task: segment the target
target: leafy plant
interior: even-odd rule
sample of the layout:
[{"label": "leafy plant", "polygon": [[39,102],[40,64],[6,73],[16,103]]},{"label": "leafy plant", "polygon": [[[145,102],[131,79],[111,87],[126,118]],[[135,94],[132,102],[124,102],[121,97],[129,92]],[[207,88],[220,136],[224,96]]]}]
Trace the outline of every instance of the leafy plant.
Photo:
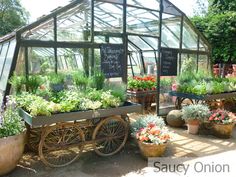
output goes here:
[{"label": "leafy plant", "polygon": [[23,76],[18,76],[15,72],[11,78],[10,78],[9,82],[12,86],[16,94],[19,94],[22,90],[22,88],[25,83],[25,77]]},{"label": "leafy plant", "polygon": [[207,105],[199,104],[191,104],[193,105],[189,105],[182,108],[182,112],[183,114],[182,119],[186,121],[192,120],[196,120],[203,121],[208,118],[210,114],[210,110],[208,106]]},{"label": "leafy plant", "polygon": [[95,71],[94,75],[92,77],[91,84],[90,84],[92,87],[97,89],[98,90],[99,90],[103,89],[105,81],[105,75],[101,72],[99,71]]},{"label": "leafy plant", "polygon": [[26,89],[27,87],[29,91],[33,93],[37,93],[36,92],[39,87],[43,82],[42,78],[40,76],[34,75],[29,76],[26,80],[25,85],[26,83]]},{"label": "leafy plant", "polygon": [[131,130],[133,137],[140,129],[148,126],[148,124],[152,123],[161,128],[162,128],[166,125],[162,117],[159,117],[155,115],[145,115],[147,116],[143,116],[139,118],[134,122],[131,125]]},{"label": "leafy plant", "polygon": [[64,84],[65,76],[63,73],[50,73],[48,77],[48,79],[51,85],[52,84]]},{"label": "leafy plant", "polygon": [[16,104],[13,98],[7,97],[6,108],[5,106],[5,111],[0,114],[0,138],[17,135],[23,132],[25,127],[24,126],[23,121],[22,123],[21,118],[18,113],[17,109]]},{"label": "leafy plant", "polygon": [[76,86],[82,90],[86,90],[87,87],[89,83],[89,79],[82,71],[78,71],[78,72],[73,73],[72,78],[73,76],[73,80]]},{"label": "leafy plant", "polygon": [[106,84],[105,82],[104,90],[110,90],[112,95],[116,97],[120,98],[121,102],[125,102],[127,98],[126,88],[126,84],[122,83],[113,83],[107,82]]}]

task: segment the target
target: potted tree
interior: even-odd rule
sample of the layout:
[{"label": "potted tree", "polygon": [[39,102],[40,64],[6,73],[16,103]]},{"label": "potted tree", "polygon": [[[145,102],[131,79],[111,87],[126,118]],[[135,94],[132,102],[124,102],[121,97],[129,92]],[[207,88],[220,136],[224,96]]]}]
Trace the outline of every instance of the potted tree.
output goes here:
[{"label": "potted tree", "polygon": [[188,129],[188,133],[191,134],[197,134],[198,132],[199,126],[201,122],[208,119],[210,112],[210,111],[207,105],[199,104],[192,104],[194,105],[189,105],[182,108],[182,114],[183,112],[182,119],[186,122]]},{"label": "potted tree", "polygon": [[136,137],[138,141],[138,145],[142,155],[146,158],[153,157],[159,157],[163,155],[165,151],[167,146],[167,142],[169,142],[171,137],[170,134],[170,133],[166,127],[164,127],[160,128],[160,127],[152,123],[149,123],[146,128],[142,128],[137,132]]},{"label": "potted tree", "polygon": [[209,118],[209,122],[213,124],[212,125],[213,132],[216,137],[223,138],[230,138],[232,136],[232,132],[235,124],[235,115],[232,113],[222,109],[218,109],[211,112],[211,116]]},{"label": "potted tree", "polygon": [[21,120],[21,118],[18,114],[18,113],[15,102],[8,98],[5,109],[0,115],[0,168],[0,176],[8,173],[14,169],[22,156],[24,150],[25,140],[25,136],[24,125]]}]

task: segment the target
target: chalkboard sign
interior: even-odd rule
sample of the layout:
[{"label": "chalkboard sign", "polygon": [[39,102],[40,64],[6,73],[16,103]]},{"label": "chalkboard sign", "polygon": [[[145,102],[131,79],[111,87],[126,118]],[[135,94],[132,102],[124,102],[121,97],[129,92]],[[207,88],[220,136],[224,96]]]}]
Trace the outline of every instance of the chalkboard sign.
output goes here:
[{"label": "chalkboard sign", "polygon": [[176,76],[177,74],[177,65],[178,51],[175,49],[162,48],[161,51],[161,76]]},{"label": "chalkboard sign", "polygon": [[123,75],[123,69],[127,69],[125,68],[123,68],[125,59],[124,50],[124,46],[120,44],[104,44],[100,46],[101,58],[101,69],[103,73],[104,73],[106,78],[122,77]]}]

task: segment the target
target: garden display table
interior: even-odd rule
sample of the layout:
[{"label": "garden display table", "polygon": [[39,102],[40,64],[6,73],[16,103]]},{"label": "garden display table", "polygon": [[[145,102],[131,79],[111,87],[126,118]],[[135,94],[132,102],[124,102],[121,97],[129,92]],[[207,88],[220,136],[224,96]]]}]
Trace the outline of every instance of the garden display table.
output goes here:
[{"label": "garden display table", "polygon": [[142,105],[143,110],[145,109],[149,109],[151,106],[151,104],[156,102],[156,98],[157,92],[156,90],[137,91],[135,91],[127,90],[127,96],[128,98],[131,102],[138,103]]},{"label": "garden display table", "polygon": [[217,94],[198,95],[187,93],[182,93],[174,91],[172,91],[168,93],[170,96],[174,96],[178,97],[176,99],[175,105],[177,109],[181,109],[183,101],[187,99],[193,104],[201,102],[206,103],[207,103],[221,99],[227,99],[231,98],[236,97],[236,92],[228,92]]},{"label": "garden display table", "polygon": [[41,116],[33,117],[22,109],[19,109],[19,113],[26,123],[28,130],[28,145],[33,150],[38,150],[40,158],[43,162],[45,164],[52,167],[60,167],[68,165],[77,159],[80,154],[85,149],[87,150],[92,147],[96,153],[102,156],[109,156],[118,152],[125,144],[128,137],[129,129],[129,119],[127,115],[128,113],[141,112],[141,105],[127,102],[122,106],[114,108],[93,110],[54,114],[50,116]]}]

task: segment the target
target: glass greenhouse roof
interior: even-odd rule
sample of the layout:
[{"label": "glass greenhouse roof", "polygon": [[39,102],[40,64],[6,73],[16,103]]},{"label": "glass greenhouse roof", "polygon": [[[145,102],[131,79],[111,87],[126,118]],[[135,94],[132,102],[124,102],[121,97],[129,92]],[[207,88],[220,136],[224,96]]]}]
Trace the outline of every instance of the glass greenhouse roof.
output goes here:
[{"label": "glass greenhouse roof", "polygon": [[[73,56],[73,60],[74,65],[80,67],[88,62],[94,66],[99,59],[98,50],[101,44],[122,44],[127,47],[127,55],[134,57],[127,63],[129,65],[132,60],[134,63],[144,63],[144,60],[157,61],[159,47],[163,47],[177,49],[180,55],[185,53],[200,56],[209,56],[211,50],[209,44],[205,38],[191,23],[183,12],[167,0],[162,0],[163,4],[163,11],[160,13],[160,0],[150,0],[146,1],[142,0],[74,0],[65,7],[57,8],[48,15],[41,17],[35,22],[20,29],[15,32],[0,38],[0,92],[3,96],[9,92],[10,87],[7,81],[9,77],[18,66],[20,61],[29,60],[29,67],[33,66],[30,60],[36,56],[40,63],[49,62],[51,68],[55,70],[59,69],[63,69],[63,67],[70,68],[68,63],[67,58]],[[160,40],[162,45],[158,45]],[[93,56],[90,56],[91,52]]]}]

